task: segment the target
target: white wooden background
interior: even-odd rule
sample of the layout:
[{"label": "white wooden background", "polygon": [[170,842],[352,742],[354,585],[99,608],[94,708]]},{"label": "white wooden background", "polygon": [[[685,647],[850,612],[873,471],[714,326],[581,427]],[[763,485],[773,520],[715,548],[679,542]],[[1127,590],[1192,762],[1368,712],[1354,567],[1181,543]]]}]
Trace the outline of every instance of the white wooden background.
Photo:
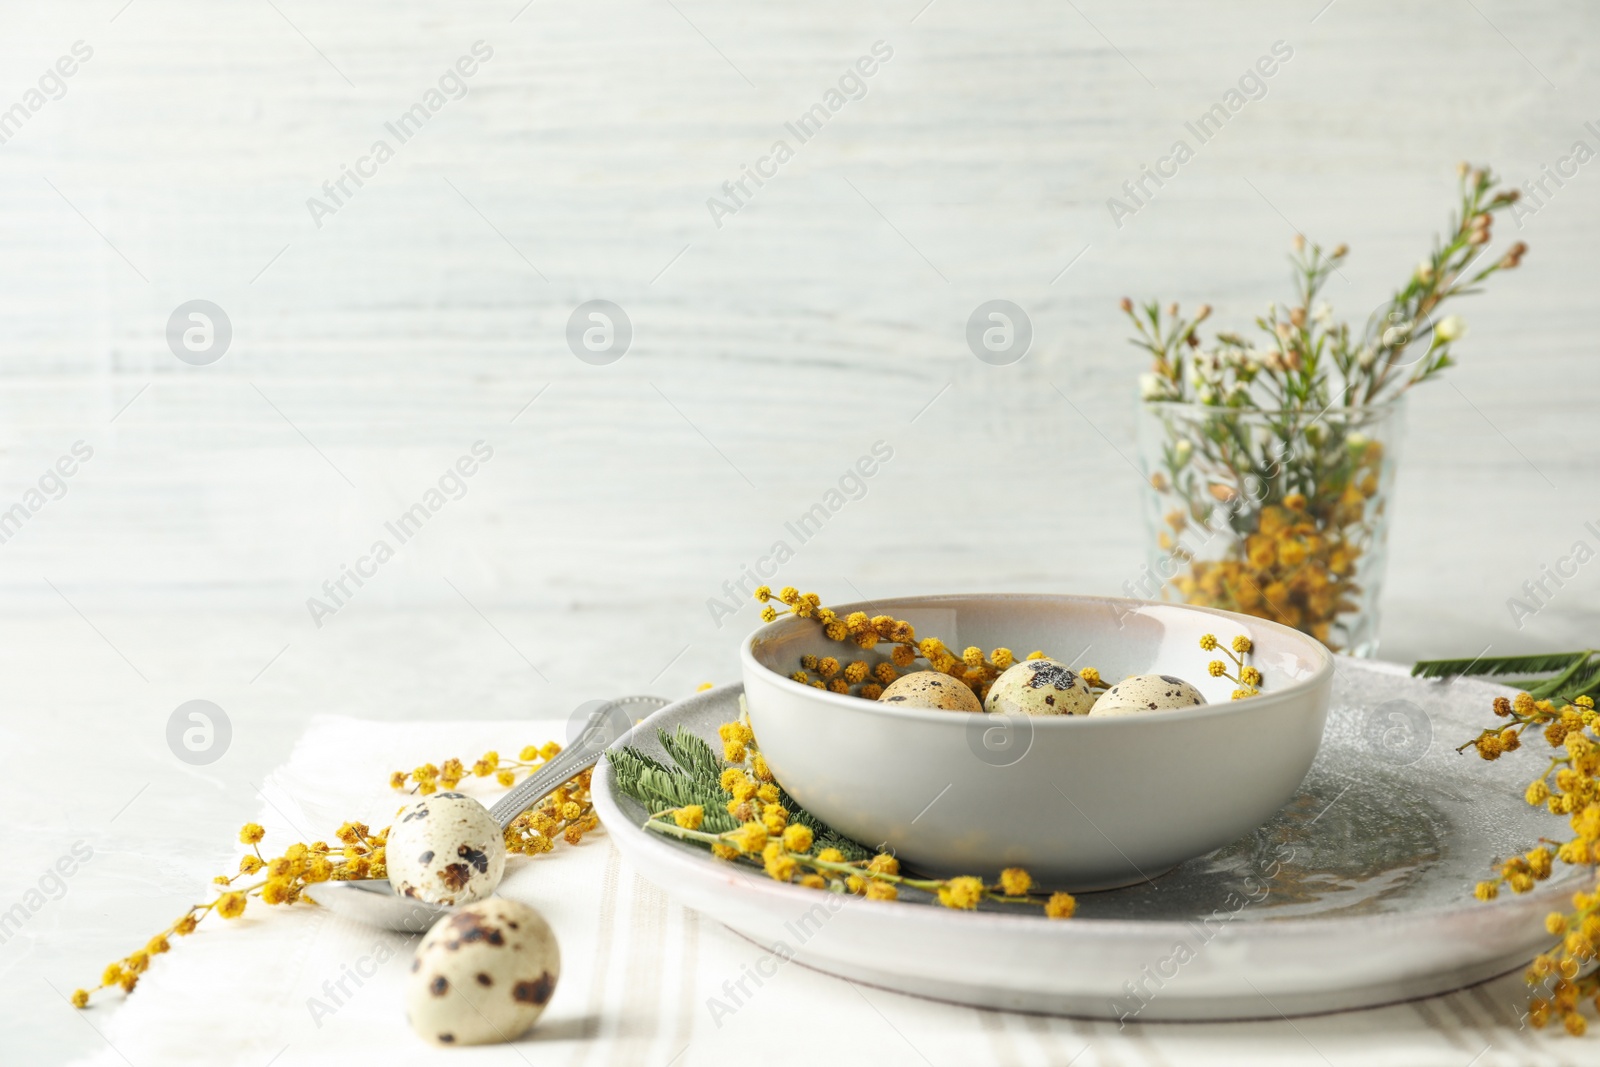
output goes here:
[{"label": "white wooden background", "polygon": [[[1217,4],[941,0],[787,5],[701,0],[378,2],[115,0],[48,4],[0,3],[0,111],[81,39],[94,56],[0,148],[0,511],[80,438],[95,457],[0,550],[4,840],[0,911],[18,901],[74,839],[91,842],[96,857],[0,951],[0,1033],[50,1062],[100,1042],[59,1000],[194,899],[309,714],[327,710],[398,719],[561,715],[587,697],[732,679],[751,607],[717,628],[705,605],[879,439],[895,456],[778,577],[831,597],[964,589],[1118,592],[1143,562],[1132,449],[1134,356],[1114,304],[1122,294],[1214,303],[1219,325],[1239,324],[1286,290],[1285,247],[1295,229],[1354,251],[1329,291],[1337,309],[1362,319],[1424,252],[1451,199],[1457,159],[1489,162],[1520,183],[1583,140],[1600,150],[1595,10],[1581,3],[1320,1]],[[1593,297],[1600,232],[1600,162],[1592,162],[1500,245],[1529,241],[1526,264],[1462,310],[1472,327],[1458,372],[1414,398],[1385,601],[1384,653],[1395,659],[1594,644],[1599,564],[1585,569],[1519,630],[1505,602],[1600,524]],[[496,457],[343,611],[316,628],[304,604],[479,438]],[[1281,39],[1294,54],[1241,113],[1119,230],[1105,203]],[[467,86],[320,230],[304,205],[480,39],[495,51]],[[716,228],[704,204],[881,39],[894,57],[739,213]],[[968,313],[994,297],[1015,300],[1032,316],[1034,349],[1009,368],[979,363],[962,339]],[[589,367],[566,350],[564,326],[575,304],[599,297],[627,309],[636,339],[619,363]],[[219,763],[190,769],[165,747],[168,714],[194,697],[217,701],[233,720],[233,747]],[[198,297],[223,306],[235,331],[227,356],[206,368],[179,363],[163,340],[173,307]]]}]

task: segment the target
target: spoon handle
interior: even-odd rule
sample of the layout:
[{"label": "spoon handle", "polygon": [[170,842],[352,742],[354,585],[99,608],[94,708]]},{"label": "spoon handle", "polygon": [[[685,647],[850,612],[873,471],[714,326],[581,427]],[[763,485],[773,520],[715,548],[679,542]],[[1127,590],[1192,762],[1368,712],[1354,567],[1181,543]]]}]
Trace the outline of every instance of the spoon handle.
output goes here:
[{"label": "spoon handle", "polygon": [[595,764],[604,750],[632,727],[634,716],[647,714],[667,705],[669,701],[655,696],[630,696],[607,701],[596,707],[585,723],[579,736],[559,754],[512,789],[490,809],[489,813],[504,830],[522,813],[579,773]]}]

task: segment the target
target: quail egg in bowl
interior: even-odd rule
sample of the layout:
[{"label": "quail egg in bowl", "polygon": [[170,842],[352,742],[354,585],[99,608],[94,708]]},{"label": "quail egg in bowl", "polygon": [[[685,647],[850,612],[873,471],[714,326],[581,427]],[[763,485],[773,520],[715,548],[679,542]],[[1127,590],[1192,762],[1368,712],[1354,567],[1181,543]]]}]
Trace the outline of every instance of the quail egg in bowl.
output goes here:
[{"label": "quail egg in bowl", "polygon": [[[1320,746],[1333,678],[1333,656],[1315,639],[1271,621],[1196,606],[1072,595],[972,594],[898,598],[832,607],[841,617],[852,611],[890,615],[953,647],[1047,649],[1050,658],[1017,661],[988,688],[989,708],[983,712],[869,699],[810,686],[790,677],[802,657],[834,657],[847,647],[828,639],[814,619],[786,616],[757,630],[741,647],[742,671],[751,723],[765,759],[787,792],[828,824],[862,842],[889,847],[911,868],[940,877],[1024,866],[1042,885],[1079,892],[1147,881],[1183,861],[1229,844],[1259,826],[1294,796]],[[1233,680],[1210,676],[1200,637],[1212,633],[1251,640],[1250,664],[1263,675],[1259,694],[1235,701]],[[1102,693],[1084,686],[1077,664],[1093,664],[1109,687]],[[887,659],[881,648],[850,655],[871,662]]]},{"label": "quail egg in bowl", "polygon": [[1095,700],[1089,713],[1101,716],[1123,715],[1200,706],[1206,703],[1205,698],[1196,687],[1180,678],[1167,674],[1148,674],[1131,676],[1111,686]]},{"label": "quail egg in bowl", "polygon": [[970,687],[949,676],[932,670],[915,672],[901,676],[890,684],[878,699],[889,704],[978,714],[984,708]]},{"label": "quail egg in bowl", "polygon": [[996,679],[986,695],[983,710],[988,713],[1042,715],[1087,715],[1096,704],[1096,698],[1085,679],[1066,665],[1047,657],[1027,659],[1010,667]]}]

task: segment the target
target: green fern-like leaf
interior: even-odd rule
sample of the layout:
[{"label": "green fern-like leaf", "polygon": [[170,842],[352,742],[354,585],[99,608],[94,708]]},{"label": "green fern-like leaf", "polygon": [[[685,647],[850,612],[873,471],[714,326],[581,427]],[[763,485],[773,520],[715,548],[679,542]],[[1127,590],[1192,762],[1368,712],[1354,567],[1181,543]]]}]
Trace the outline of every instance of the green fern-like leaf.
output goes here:
[{"label": "green fern-like leaf", "polygon": [[[660,740],[678,766],[670,766],[635,748],[627,747],[608,753],[618,790],[638,802],[652,813],[691,805],[700,805],[703,811],[702,830],[718,834],[736,829],[739,822],[726,810],[730,796],[720,787],[720,774],[726,765],[716,757],[709,744],[681,726],[674,734],[660,733]],[[790,821],[812,829],[815,849],[836,848],[850,861],[869,859],[876,851],[838,832],[797,803],[780,785],[780,802],[790,813]]]},{"label": "green fern-like leaf", "polygon": [[665,730],[658,730],[659,741],[674,761],[688,774],[715,783],[722,770],[723,765],[707,742],[690,731],[681,723],[675,733],[670,735]]},{"label": "green fern-like leaf", "polygon": [[654,758],[632,747],[625,747],[607,755],[608,761],[614,769],[619,782],[636,782],[640,773],[647,768],[665,771],[670,770]]},{"label": "green fern-like leaf", "polygon": [[1533,694],[1540,697],[1559,697],[1571,699],[1581,695],[1592,694],[1592,690],[1600,687],[1600,659],[1596,659],[1567,676],[1560,676],[1549,681]]},{"label": "green fern-like leaf", "polygon": [[[658,731],[659,741],[675,765],[670,765],[634,747],[625,747],[607,754],[618,790],[637,801],[651,813],[698,804],[703,810],[702,831],[721,834],[736,829],[739,821],[726,810],[731,795],[721,788],[720,776],[727,766],[710,743],[680,724],[674,732]],[[779,803],[790,813],[789,821],[812,829],[815,849],[835,848],[851,861],[870,859],[876,851],[833,829],[794,800],[779,784]]]},{"label": "green fern-like leaf", "polygon": [[708,780],[665,765],[636,749],[626,748],[608,755],[614,769],[618,789],[638,802],[652,812],[698,804],[704,811],[703,828],[712,833],[725,832],[737,828],[737,821],[726,810],[727,796],[714,779]]},{"label": "green fern-like leaf", "polygon": [[1417,677],[1436,678],[1459,676],[1485,677],[1512,674],[1537,674],[1565,671],[1576,663],[1587,659],[1592,653],[1588,651],[1582,651],[1490,658],[1431,660],[1419,661],[1413,666],[1412,675]]}]

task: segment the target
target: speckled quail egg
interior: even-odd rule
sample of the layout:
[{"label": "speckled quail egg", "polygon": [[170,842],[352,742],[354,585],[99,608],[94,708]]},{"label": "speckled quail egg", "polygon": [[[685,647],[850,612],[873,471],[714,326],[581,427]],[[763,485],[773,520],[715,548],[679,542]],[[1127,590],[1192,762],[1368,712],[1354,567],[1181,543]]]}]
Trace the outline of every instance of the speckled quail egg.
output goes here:
[{"label": "speckled quail egg", "polygon": [[1080,676],[1064,664],[1050,658],[1038,658],[1019,662],[1010,667],[995,680],[986,696],[985,707],[989,713],[1040,715],[1086,715],[1095,702],[1094,694]]},{"label": "speckled quail egg", "polygon": [[980,712],[984,709],[970,687],[958,680],[938,671],[920,671],[906,674],[894,680],[881,694],[880,701],[901,707],[970,712]]},{"label": "speckled quail egg", "polygon": [[515,1040],[534,1024],[550,1000],[560,974],[560,953],[554,934],[538,911],[527,905],[500,897],[465,905],[435,924],[419,943],[407,982],[405,1011],[416,1034],[439,1045],[482,1044]]},{"label": "speckled quail egg", "polygon": [[441,905],[458,905],[480,900],[492,894],[502,878],[506,858],[503,831],[480,802],[458,792],[440,792],[423,798],[400,813],[390,829],[386,845],[386,862],[390,883],[397,894]]},{"label": "speckled quail egg", "polygon": [[1168,675],[1150,674],[1131,676],[1114,685],[1102,695],[1094,705],[1090,714],[1103,717],[1198,706],[1207,703],[1198,689],[1184,680]]}]

